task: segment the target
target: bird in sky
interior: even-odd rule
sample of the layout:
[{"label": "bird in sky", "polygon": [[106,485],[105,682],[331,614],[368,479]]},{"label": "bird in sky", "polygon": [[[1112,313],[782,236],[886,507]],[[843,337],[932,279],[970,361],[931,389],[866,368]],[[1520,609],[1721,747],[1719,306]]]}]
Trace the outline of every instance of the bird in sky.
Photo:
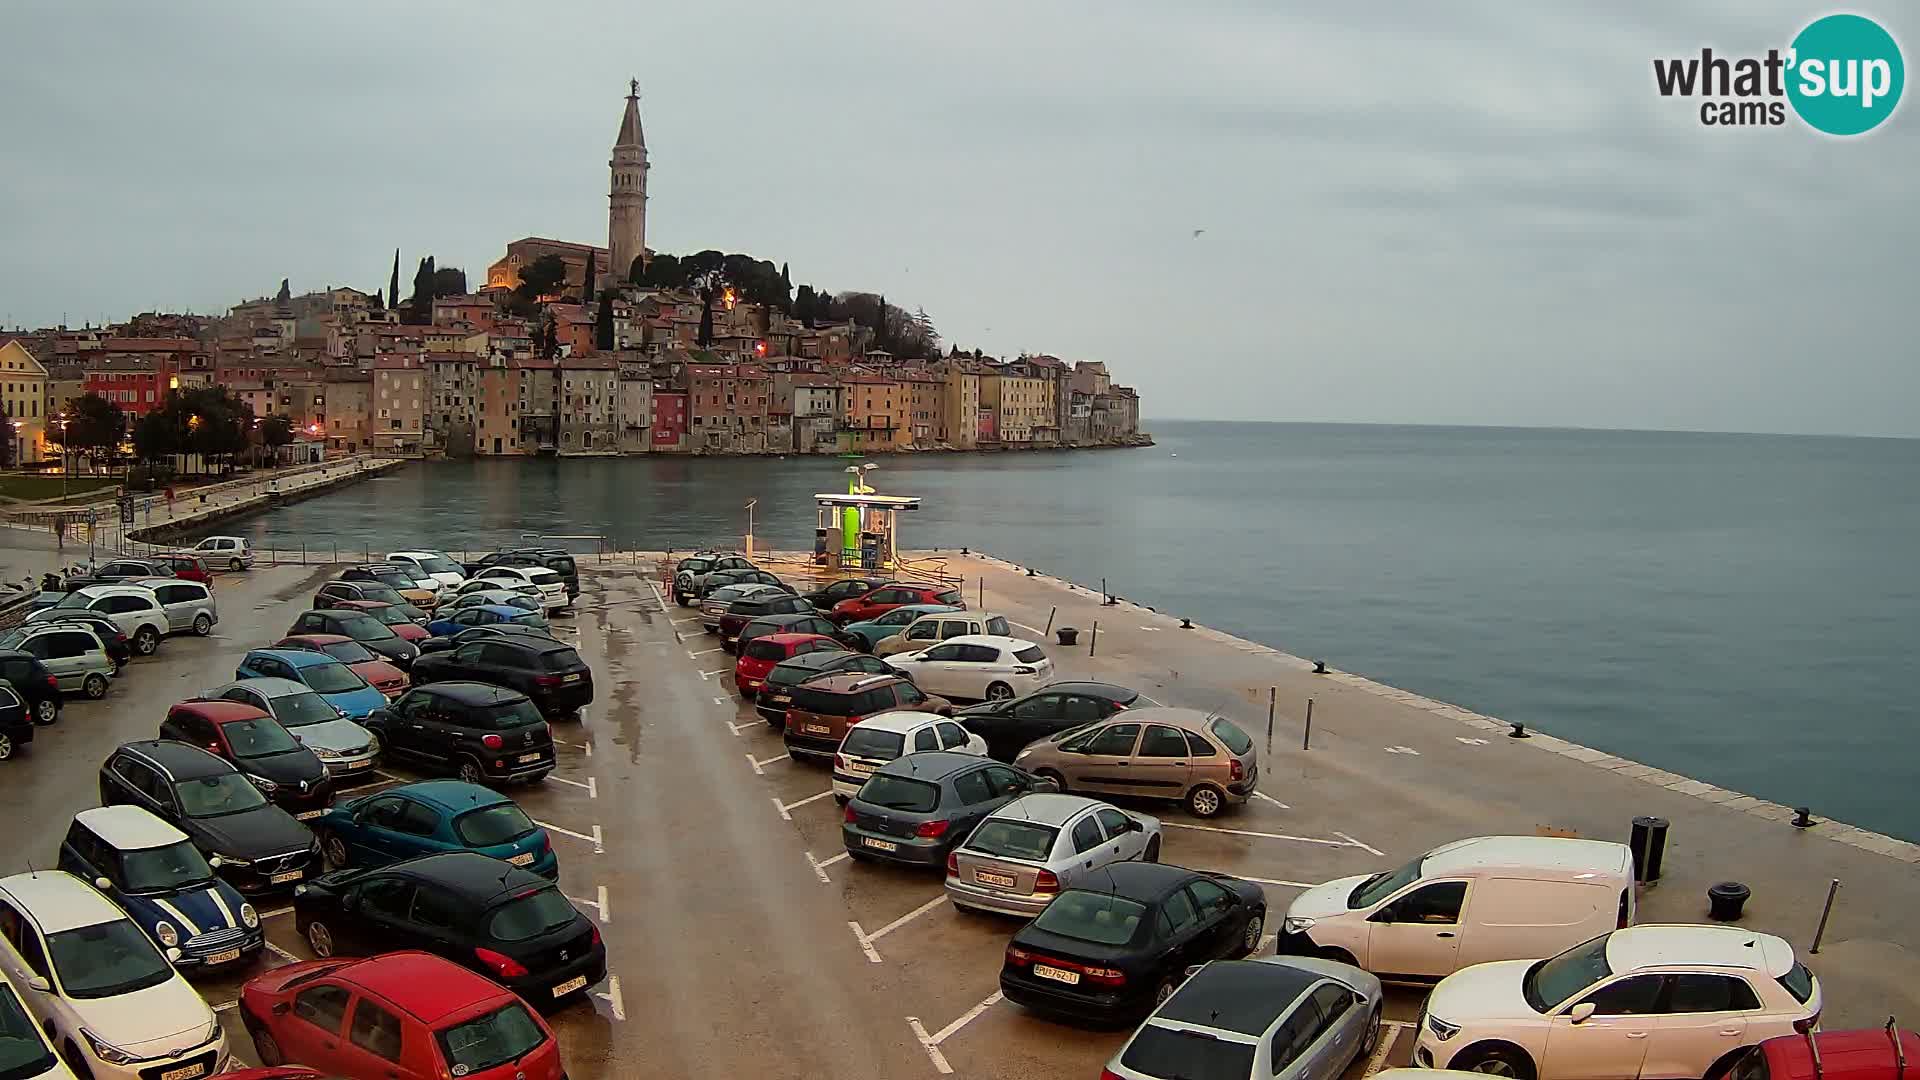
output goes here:
[{"label": "bird in sky", "polygon": [[1206,230],[1203,228],[1197,228],[1192,231],[1192,237],[1197,238],[1203,234]]}]

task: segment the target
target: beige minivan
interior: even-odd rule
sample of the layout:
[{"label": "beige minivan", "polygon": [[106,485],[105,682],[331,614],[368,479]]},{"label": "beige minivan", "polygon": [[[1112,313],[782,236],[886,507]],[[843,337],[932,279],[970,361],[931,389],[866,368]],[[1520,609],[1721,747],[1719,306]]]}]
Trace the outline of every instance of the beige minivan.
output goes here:
[{"label": "beige minivan", "polygon": [[1397,869],[1327,882],[1302,893],[1289,907],[1276,942],[1279,953],[1330,958],[1359,966],[1387,980],[1433,982],[1467,966],[1495,961],[1546,957],[1615,929],[1631,925],[1635,914],[1634,872],[1630,848],[1620,843],[1549,836],[1495,836],[1465,839],[1435,848]]},{"label": "beige minivan", "polygon": [[1055,780],[1064,792],[1156,798],[1182,802],[1195,817],[1212,817],[1250,798],[1258,782],[1258,760],[1254,742],[1241,728],[1223,716],[1185,708],[1155,707],[1125,710],[1096,723],[1077,727],[1029,744],[1017,754],[1013,764],[1031,773]]}]

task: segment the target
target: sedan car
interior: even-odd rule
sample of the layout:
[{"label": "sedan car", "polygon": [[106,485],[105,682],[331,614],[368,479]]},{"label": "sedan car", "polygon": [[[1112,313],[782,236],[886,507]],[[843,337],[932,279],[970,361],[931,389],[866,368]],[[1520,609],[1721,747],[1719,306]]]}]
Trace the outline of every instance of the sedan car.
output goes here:
[{"label": "sedan car", "polygon": [[403,948],[421,948],[488,977],[529,1000],[550,1003],[585,990],[606,978],[606,951],[596,927],[550,881],[475,852],[463,851],[415,857],[374,869],[334,871],[310,883],[295,895],[295,925],[318,957],[375,955]]},{"label": "sedan car", "polygon": [[1824,1007],[1821,986],[1782,938],[1728,926],[1642,925],[1611,931],[1543,961],[1504,961],[1474,965],[1443,978],[1432,992],[1414,1043],[1417,1065],[1527,1078],[1719,1076],[1754,1042],[1812,1029]]},{"label": "sedan car", "polygon": [[885,658],[893,668],[909,675],[923,690],[955,700],[1005,700],[1030,692],[1045,684],[1052,675],[1052,664],[1039,645],[1023,639],[986,635],[964,635],[941,642],[923,651],[904,653]]},{"label": "sedan car", "polygon": [[416,663],[411,675],[416,685],[452,681],[475,681],[515,690],[532,700],[542,713],[549,716],[573,715],[594,700],[592,671],[573,647],[555,639],[518,635],[475,640],[448,650],[424,654]]},{"label": "sedan car", "polygon": [[1378,1039],[1383,986],[1375,976],[1352,966],[1320,959],[1262,957],[1256,959],[1214,961],[1195,970],[1166,1001],[1161,1002],[1106,1065],[1103,1075],[1120,1080],[1170,1080],[1198,1076],[1228,1080],[1265,1080],[1284,1075],[1296,1080],[1339,1080],[1354,1061],[1371,1056]]},{"label": "sedan car", "polygon": [[506,623],[545,629],[550,623],[539,610],[530,611],[516,605],[498,604],[474,604],[461,607],[429,622],[426,629],[432,636],[449,636],[470,627]]},{"label": "sedan car", "polygon": [[319,758],[335,781],[372,773],[382,751],[378,740],[362,725],[345,717],[304,684],[279,678],[250,678],[203,691],[198,699],[236,702],[267,711]]},{"label": "sedan car", "polygon": [[276,649],[295,649],[319,652],[345,664],[364,680],[390,699],[396,697],[408,687],[409,679],[405,672],[382,659],[360,643],[342,635],[311,634],[285,637],[271,646]]},{"label": "sedan car", "polygon": [[933,868],[945,866],[948,853],[980,822],[1001,805],[1023,795],[1052,785],[980,756],[943,751],[912,753],[878,768],[846,805],[842,833],[846,851],[856,861],[886,861]]},{"label": "sedan car", "polygon": [[254,705],[237,702],[192,700],[173,705],[159,729],[159,737],[194,745],[233,764],[272,801],[300,821],[318,817],[333,803],[333,784],[328,771],[313,749],[300,742],[266,711]]},{"label": "sedan car", "polygon": [[831,610],[830,615],[837,623],[846,624],[870,620],[900,606],[912,604],[942,605],[963,610],[966,606],[964,597],[959,589],[952,587],[897,583],[882,586],[860,596],[840,601]]},{"label": "sedan car", "polygon": [[792,690],[812,679],[842,673],[892,674],[892,670],[877,658],[836,648],[818,649],[782,660],[768,671],[754,700],[756,711],[776,732],[784,729],[787,710],[793,702]]},{"label": "sedan car", "polygon": [[[357,641],[404,671],[408,671],[419,652],[417,646],[401,637],[394,628],[365,611],[351,605],[353,601],[341,601],[337,607],[310,610],[299,615],[288,628],[286,635],[331,634],[345,636]],[[422,639],[426,636],[423,627],[420,632]]]},{"label": "sedan car", "polygon": [[326,654],[307,650],[254,649],[245,654],[234,673],[237,680],[266,677],[289,680],[305,685],[350,719],[361,719],[387,703],[387,697],[346,665]]},{"label": "sedan car", "polygon": [[1214,960],[1252,955],[1261,939],[1267,907],[1260,885],[1223,875],[1152,863],[1123,863],[1109,866],[1094,888],[1064,890],[1036,919],[1016,932],[1007,948],[999,981],[1006,999],[1051,1016],[1099,1024],[1136,1022],[1177,990],[1188,968]]},{"label": "sedan car", "polygon": [[1037,915],[1065,888],[1097,888],[1109,864],[1136,860],[1157,863],[1161,845],[1161,822],[1147,815],[1127,812],[1097,800],[1064,794],[1038,793],[1017,798],[990,814],[948,857],[946,888],[948,898],[957,909],[992,912],[1029,918]]},{"label": "sedan car", "polygon": [[1024,696],[972,706],[956,711],[956,716],[967,728],[986,739],[991,757],[1010,762],[1028,744],[1108,717],[1126,709],[1136,707],[1158,707],[1159,703],[1129,688],[1101,682],[1054,682]]},{"label": "sedan car", "polygon": [[877,576],[858,576],[834,581],[801,595],[823,613],[831,610],[839,601],[864,595],[879,587],[890,583],[891,579]]},{"label": "sedan car", "polygon": [[401,859],[450,851],[474,851],[555,880],[559,862],[545,830],[534,823],[509,797],[481,786],[457,781],[425,781],[387,789],[340,804],[313,825],[331,869],[380,865]]},{"label": "sedan car", "polygon": [[1258,781],[1258,760],[1253,739],[1227,718],[1187,708],[1133,708],[1100,722],[1065,732],[1025,747],[1013,761],[1027,771],[1058,778],[1064,790],[1156,798],[1183,802],[1196,817],[1212,817],[1250,798]]},{"label": "sedan car", "polygon": [[511,589],[491,588],[483,588],[459,593],[436,612],[443,618],[455,611],[472,606],[495,605],[513,607],[525,612],[538,614],[544,609],[536,591],[532,594]]}]

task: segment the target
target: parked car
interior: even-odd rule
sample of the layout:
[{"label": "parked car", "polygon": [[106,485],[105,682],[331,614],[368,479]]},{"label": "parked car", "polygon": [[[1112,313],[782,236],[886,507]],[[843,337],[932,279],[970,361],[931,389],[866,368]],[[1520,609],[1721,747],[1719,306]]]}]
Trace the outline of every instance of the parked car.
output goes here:
[{"label": "parked car", "polygon": [[272,801],[300,821],[320,817],[334,801],[334,787],[330,774],[313,749],[303,744],[265,710],[241,702],[192,700],[173,705],[160,726],[158,737],[190,744],[231,763]]},{"label": "parked car", "polygon": [[405,568],[417,581],[433,580],[440,587],[456,589],[467,582],[467,573],[463,566],[442,553],[422,550],[412,550],[386,553],[385,562]]},{"label": "parked car", "polygon": [[792,688],[813,679],[840,673],[852,673],[892,675],[893,671],[877,658],[836,648],[820,648],[793,656],[776,664],[766,675],[754,699],[756,711],[776,731],[783,730],[788,709],[792,702]]},{"label": "parked car", "polygon": [[1727,1075],[1734,1080],[1795,1080],[1802,1077],[1817,1080],[1902,1080],[1920,1064],[1920,1034],[1898,1028],[1891,1016],[1883,1028],[1844,1030],[1777,1036],[1760,1042],[1735,1061]]},{"label": "parked car", "polygon": [[74,1072],[100,1080],[150,1080],[164,1075],[177,1080],[198,1080],[220,1071],[230,1062],[226,1037],[208,1004],[175,970],[170,960],[124,912],[86,883],[66,872],[44,870],[0,879],[0,963],[10,984],[26,988],[25,1009]]},{"label": "parked car", "polygon": [[774,667],[785,660],[819,651],[846,651],[843,646],[832,638],[818,634],[800,633],[772,633],[757,638],[747,644],[736,661],[734,683],[739,693],[749,700],[753,699]]},{"label": "parked car", "polygon": [[699,607],[703,629],[709,633],[720,634],[721,620],[736,601],[764,594],[785,596],[789,595],[782,586],[756,582],[719,586],[701,599]]},{"label": "parked car", "polygon": [[190,552],[170,552],[153,555],[150,561],[160,562],[172,570],[172,577],[209,584],[213,583],[213,571],[201,554]]},{"label": "parked car", "polygon": [[571,600],[567,593],[563,579],[556,573],[543,567],[530,566],[522,567],[495,565],[482,569],[475,574],[472,580],[531,585],[539,589],[543,606],[548,612],[570,606]]},{"label": "parked car", "polygon": [[[795,595],[778,591],[746,596],[732,602],[718,620],[717,633],[722,639],[723,647],[731,651],[745,626],[762,618],[786,615],[797,615],[830,623],[810,603]],[[833,631],[837,636],[837,626]]]},{"label": "parked car", "polygon": [[34,655],[23,650],[0,648],[0,684],[12,690],[24,702],[32,722],[44,726],[57,722],[64,704],[58,678]]},{"label": "parked car", "polygon": [[474,604],[459,608],[447,616],[430,621],[426,628],[430,636],[449,636],[469,627],[507,623],[545,629],[551,624],[539,610],[529,611],[520,607],[504,604]]},{"label": "parked car", "polygon": [[864,595],[879,587],[890,583],[892,579],[878,576],[857,576],[835,580],[802,595],[820,611],[829,612],[839,601]]},{"label": "parked car", "polygon": [[363,610],[338,608],[310,610],[299,615],[288,628],[287,635],[325,634],[345,636],[359,642],[404,671],[409,671],[419,651],[416,645],[398,636],[393,628]]},{"label": "parked car", "polygon": [[35,732],[31,714],[26,704],[10,686],[0,685],[0,761],[10,760],[33,741]]},{"label": "parked car", "polygon": [[24,625],[0,635],[0,649],[22,653],[34,660],[55,680],[60,693],[79,694],[95,700],[105,697],[116,668],[107,652],[106,646],[89,625],[66,621]]},{"label": "parked car", "polygon": [[88,883],[125,911],[160,948],[180,951],[173,964],[180,969],[206,969],[239,963],[260,953],[265,943],[258,912],[230,885],[216,877],[213,868],[184,832],[140,807],[125,805],[91,808],[75,815],[58,853],[58,868]]},{"label": "parked car", "polygon": [[832,760],[831,787],[836,802],[846,804],[878,768],[911,753],[940,750],[985,757],[985,744],[947,717],[936,713],[902,710],[882,713],[849,728]]},{"label": "parked car", "polygon": [[1064,890],[1035,920],[1016,931],[1006,950],[999,981],[1005,999],[1050,1016],[1099,1024],[1136,1022],[1174,994],[1189,967],[1214,960],[1248,956],[1257,949],[1265,923],[1266,901],[1260,885],[1224,875],[1153,863],[1122,863],[1109,866],[1093,887]]},{"label": "parked car", "polygon": [[406,600],[399,591],[378,581],[349,581],[337,580],[322,585],[316,592],[313,602],[314,609],[353,607],[359,610],[367,610],[360,602],[369,602],[397,607],[411,621],[423,624],[429,617],[426,611]]},{"label": "parked car", "polygon": [[151,578],[170,578],[174,576],[171,565],[159,559],[119,558],[96,565],[87,573],[81,576],[68,578],[66,584],[70,590],[91,585],[111,584]]},{"label": "parked car", "polygon": [[219,620],[218,610],[211,585],[199,581],[170,578],[149,578],[132,582],[152,589],[167,617],[169,634],[190,632],[197,636],[208,636]]},{"label": "parked car", "polygon": [[905,627],[900,633],[881,640],[874,648],[875,654],[883,657],[930,648],[942,641],[965,636],[988,636],[1011,638],[1011,625],[1004,616],[989,613],[958,611],[954,612],[923,614]]},{"label": "parked car", "polygon": [[459,1077],[463,1080],[566,1080],[556,1038],[535,1009],[495,982],[437,956],[409,950],[353,962],[326,960],[288,964],[252,978],[242,988],[239,1011],[260,1060],[277,1066],[296,1059],[346,1076]]},{"label": "parked car", "polygon": [[1477,963],[1547,956],[1612,929],[1630,926],[1635,914],[1634,862],[1627,845],[1596,840],[1533,836],[1495,836],[1456,841],[1424,853],[1398,869],[1340,879],[1305,890],[1288,908],[1276,946],[1281,953],[1321,956],[1352,963],[1396,981],[1432,981]]},{"label": "parked car", "polygon": [[573,647],[554,639],[519,635],[471,641],[452,649],[425,654],[416,662],[411,675],[416,686],[445,681],[476,681],[515,690],[532,700],[542,714],[550,716],[571,715],[592,702],[595,693],[591,670]]},{"label": "parked car", "polygon": [[778,634],[801,634],[825,636],[844,645],[841,632],[831,621],[817,614],[786,614],[757,617],[741,628],[735,640],[736,651],[743,650],[752,642],[766,636]]},{"label": "parked car", "polygon": [[101,805],[135,805],[182,829],[205,855],[219,856],[219,874],[243,894],[254,895],[303,881],[318,869],[318,846],[309,830],[281,808],[270,803],[258,788],[231,764],[191,745],[169,739],[123,743],[108,758],[99,771],[99,792]]},{"label": "parked car", "polygon": [[134,585],[92,585],[70,593],[55,605],[52,611],[80,610],[97,612],[113,620],[128,637],[136,654],[144,656],[155,652],[161,639],[168,633],[169,623],[165,612],[151,589]]},{"label": "parked car", "polygon": [[536,627],[507,623],[497,623],[488,625],[466,628],[449,637],[433,637],[420,642],[421,653],[442,652],[461,644],[491,638],[529,638],[557,642],[549,627]]},{"label": "parked car", "polygon": [[773,586],[785,592],[794,591],[775,575],[767,571],[756,568],[739,568],[712,572],[702,578],[696,595],[703,600],[709,597],[720,588],[738,584],[763,584]]},{"label": "parked car", "polygon": [[25,1080],[76,1080],[75,1075],[58,1056],[37,1027],[23,1004],[23,991],[30,992],[24,985],[15,985],[7,974],[8,965],[0,963],[0,1044],[8,1047],[5,1059],[10,1075]]},{"label": "parked car", "polygon": [[1378,1042],[1383,992],[1378,978],[1348,965],[1314,959],[1260,957],[1255,959],[1213,961],[1193,972],[1169,998],[1159,1004],[1108,1063],[1102,1074],[1120,1080],[1169,1080],[1193,1076],[1259,1080],[1285,1075],[1295,1080],[1339,1080],[1354,1062],[1369,1058]]},{"label": "parked car", "polygon": [[496,565],[527,567],[540,567],[551,570],[560,576],[570,598],[577,597],[580,591],[577,566],[572,554],[560,548],[534,546],[508,549],[487,555],[473,566],[474,571]]},{"label": "parked car", "polygon": [[555,756],[551,730],[530,699],[518,691],[479,682],[454,681],[415,686],[390,706],[369,717],[368,725],[390,755],[436,771],[450,769],[461,781],[472,784],[543,780],[554,768]]},{"label": "parked car", "polygon": [[705,552],[680,560],[676,567],[673,583],[674,600],[681,606],[689,606],[692,599],[701,595],[700,588],[706,576],[712,572],[739,569],[753,569],[753,564],[743,556],[731,553]]},{"label": "parked car", "polygon": [[962,609],[966,607],[964,597],[959,589],[950,587],[910,584],[895,582],[880,587],[860,596],[843,600],[834,605],[830,615],[837,623],[843,624],[871,620],[896,607],[909,604],[933,604]]},{"label": "parked car", "polygon": [[210,536],[204,538],[191,549],[214,564],[235,572],[254,567],[256,556],[245,538],[233,536]]},{"label": "parked car", "polygon": [[783,741],[793,760],[831,761],[850,727],[874,715],[899,709],[951,713],[950,702],[921,693],[910,681],[896,674],[843,673],[824,676],[791,688],[791,704],[784,721]]},{"label": "parked car", "polygon": [[455,599],[480,593],[518,595],[531,599],[544,610],[544,595],[538,586],[529,581],[515,582],[494,578],[467,581],[455,589]]},{"label": "parked car", "polygon": [[920,617],[929,614],[959,611],[963,609],[941,604],[906,604],[888,610],[871,619],[845,623],[842,630],[858,640],[851,641],[852,646],[867,652],[873,652],[881,642],[897,635]]},{"label": "parked car", "polygon": [[1098,800],[1056,793],[1037,793],[1019,797],[994,811],[948,856],[946,894],[956,909],[999,913],[1027,918],[1035,917],[1065,888],[1098,889],[1110,864],[1129,861],[1158,862],[1162,829],[1156,817],[1124,811]]},{"label": "parked car", "polygon": [[236,669],[235,680],[258,678],[285,679],[305,685],[347,718],[359,720],[387,704],[388,698],[345,664],[324,653],[304,650],[253,649],[246,653]]},{"label": "parked car", "polygon": [[[509,589],[484,588],[477,590],[457,593],[455,597],[437,610],[436,615],[443,618],[450,616],[453,612],[469,607],[491,605],[513,607],[525,612],[540,614],[544,609],[539,596]],[[490,581],[482,584],[492,585]]]},{"label": "parked car", "polygon": [[366,727],[345,717],[304,683],[282,678],[258,677],[236,681],[204,691],[196,698],[204,701],[221,700],[250,706],[270,713],[279,723],[315,753],[336,783],[369,775],[377,764],[382,750],[379,742]]},{"label": "parked car", "polygon": [[28,616],[24,624],[39,625],[56,622],[80,623],[90,626],[105,645],[118,673],[133,656],[132,642],[119,624],[111,617],[96,611],[79,609],[46,608],[35,611]]},{"label": "parked car", "polygon": [[1728,926],[1642,925],[1608,932],[1545,960],[1514,960],[1475,965],[1449,975],[1434,988],[1415,1036],[1415,1065],[1551,1080],[1579,1077],[1720,1077],[1756,1042],[1813,1029],[1823,1009],[1821,986],[1782,938]]},{"label": "parked car", "polygon": [[1258,758],[1253,740],[1230,719],[1189,709],[1158,707],[1130,709],[1100,722],[1063,733],[1025,747],[1013,763],[1036,774],[1056,777],[1067,791],[1136,796],[1181,801],[1198,817],[1211,817],[1250,798],[1258,779]]},{"label": "parked car", "polygon": [[416,619],[409,613],[415,609],[410,605],[391,604],[383,601],[361,600],[346,600],[334,605],[333,610],[363,613],[385,626],[402,640],[416,646],[431,636],[425,627],[431,616]]},{"label": "parked car", "polygon": [[1007,700],[1039,688],[1052,678],[1053,665],[1040,646],[1024,639],[983,635],[967,635],[946,640],[922,651],[897,654],[884,659],[895,669],[910,674],[916,685],[954,700]]},{"label": "parked car", "polygon": [[1159,703],[1131,689],[1106,682],[1053,682],[1023,696],[980,704],[957,710],[955,716],[965,727],[987,739],[990,757],[1011,762],[1020,750],[1032,743],[1136,707],[1159,707]]},{"label": "parked car", "polygon": [[534,823],[509,797],[481,786],[457,781],[441,780],[405,784],[338,804],[313,826],[322,843],[322,851],[332,869],[383,865],[396,860],[451,851],[474,851],[552,880],[557,878],[559,862],[545,830]]},{"label": "parked car", "polygon": [[1021,795],[1053,787],[1013,768],[978,755],[938,751],[909,754],[877,768],[846,805],[842,829],[844,848],[855,861],[886,861],[933,868],[945,867],[948,853],[994,810]]},{"label": "parked car", "polygon": [[407,674],[377,655],[360,643],[342,635],[311,634],[285,637],[273,645],[274,649],[295,649],[319,652],[348,665],[355,673],[389,699],[396,697],[409,686]]},{"label": "parked car", "polygon": [[412,571],[397,564],[375,563],[346,568],[337,575],[336,581],[357,581],[383,584],[397,592],[403,601],[429,614],[437,607],[444,590],[448,599],[453,591],[430,577],[423,579],[416,577]]},{"label": "parked car", "polygon": [[549,1003],[582,991],[606,978],[606,952],[596,927],[548,880],[470,850],[413,857],[378,868],[334,871],[308,884],[294,898],[296,926],[319,958],[376,954],[409,947],[422,948],[486,976],[529,999]]}]

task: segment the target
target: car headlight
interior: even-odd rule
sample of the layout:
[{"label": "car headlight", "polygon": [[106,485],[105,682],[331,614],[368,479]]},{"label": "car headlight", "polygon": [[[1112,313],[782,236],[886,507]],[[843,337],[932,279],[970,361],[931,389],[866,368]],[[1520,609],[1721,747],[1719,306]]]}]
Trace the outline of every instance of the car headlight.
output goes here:
[{"label": "car headlight", "polygon": [[340,751],[315,745],[308,746],[315,754],[319,758],[323,760],[337,760],[342,759],[345,755]]},{"label": "car headlight", "polygon": [[179,936],[175,926],[164,920],[155,924],[154,931],[156,937],[163,946],[169,948],[177,947],[179,943]]},{"label": "car headlight", "polygon": [[134,1063],[139,1059],[114,1045],[103,1040],[83,1027],[81,1033],[96,1056],[107,1064],[122,1066]]},{"label": "car headlight", "polygon": [[1315,920],[1311,918],[1287,916],[1283,921],[1282,928],[1285,933],[1302,933],[1315,925]]},{"label": "car headlight", "polygon": [[1447,1041],[1458,1035],[1462,1029],[1460,1025],[1447,1022],[1429,1014],[1426,1022],[1429,1030],[1441,1041]]},{"label": "car headlight", "polygon": [[264,793],[271,794],[280,786],[272,780],[253,774],[246,774],[248,780]]},{"label": "car headlight", "polygon": [[243,902],[240,909],[240,918],[245,927],[252,929],[259,927],[260,920],[256,909],[249,903]]},{"label": "car headlight", "polygon": [[377,734],[372,734],[369,739],[367,752],[371,754],[376,754],[380,753],[382,746],[381,740]]}]

